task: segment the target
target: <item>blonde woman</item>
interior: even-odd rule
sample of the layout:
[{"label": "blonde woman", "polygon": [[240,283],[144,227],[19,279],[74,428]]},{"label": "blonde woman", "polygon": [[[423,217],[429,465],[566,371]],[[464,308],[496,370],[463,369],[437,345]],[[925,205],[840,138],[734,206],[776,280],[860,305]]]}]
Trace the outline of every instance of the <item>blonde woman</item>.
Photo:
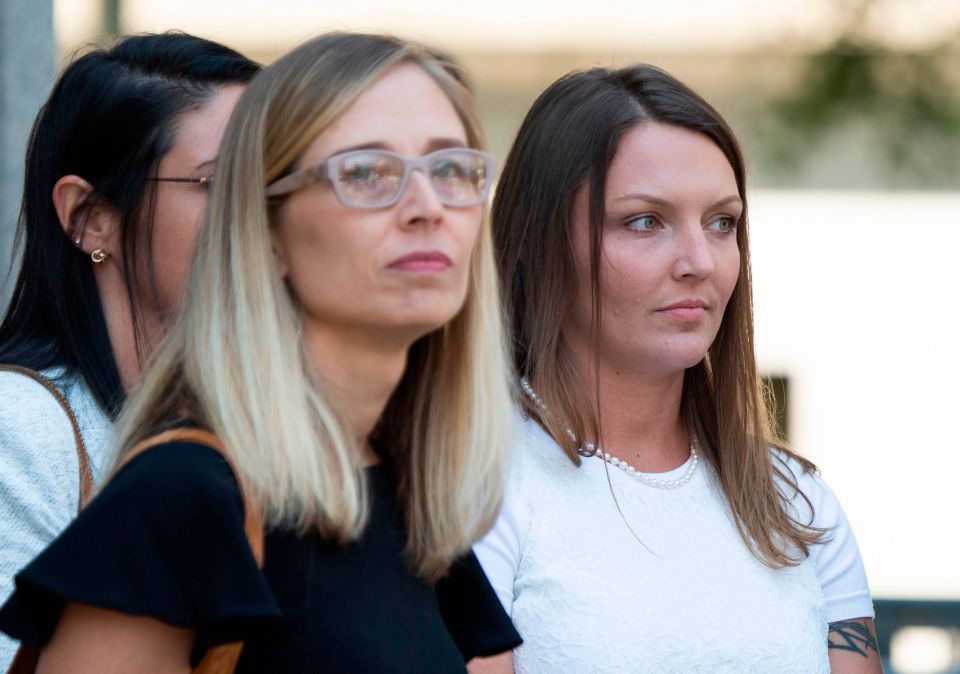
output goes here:
[{"label": "blonde woman", "polygon": [[[387,37],[333,33],[313,40],[277,61],[253,81],[228,125],[182,316],[177,321],[119,422],[120,457],[138,442],[170,427],[193,426],[212,431],[228,449],[237,473],[211,448],[183,440],[154,446],[122,467],[71,528],[17,577],[17,591],[0,613],[0,628],[30,644],[44,645],[39,672],[183,672],[216,644],[245,640],[237,671],[463,672],[465,660],[514,647],[519,640],[469,548],[490,527],[499,506],[510,415],[490,234],[482,217],[493,166],[485,152],[470,95],[448,68],[424,49]],[[265,565],[259,570],[245,535],[240,485],[266,522]]]},{"label": "blonde woman", "polygon": [[517,474],[498,524],[476,551],[526,643],[494,671],[619,673],[626,672],[741,674],[748,672],[874,674],[880,670],[869,589],[855,538],[836,498],[807,461],[784,448],[771,429],[757,374],[754,349],[744,160],[735,135],[716,110],[689,88],[659,69],[640,65],[614,70],[598,68],[561,78],[540,95],[521,127],[499,183],[493,210],[494,236],[513,329],[514,357],[521,379]]}]

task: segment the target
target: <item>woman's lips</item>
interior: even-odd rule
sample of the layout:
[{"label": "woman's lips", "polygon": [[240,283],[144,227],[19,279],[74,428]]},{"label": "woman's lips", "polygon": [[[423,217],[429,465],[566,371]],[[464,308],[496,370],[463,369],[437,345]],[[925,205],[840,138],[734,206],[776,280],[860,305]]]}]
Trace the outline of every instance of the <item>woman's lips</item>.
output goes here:
[{"label": "woman's lips", "polygon": [[707,309],[707,303],[701,300],[685,300],[660,308],[657,311],[674,319],[685,322],[692,322],[700,320],[704,315]]},{"label": "woman's lips", "polygon": [[423,273],[434,273],[443,271],[452,266],[452,262],[448,256],[438,251],[419,251],[402,256],[395,260],[388,265],[389,269],[408,272]]}]

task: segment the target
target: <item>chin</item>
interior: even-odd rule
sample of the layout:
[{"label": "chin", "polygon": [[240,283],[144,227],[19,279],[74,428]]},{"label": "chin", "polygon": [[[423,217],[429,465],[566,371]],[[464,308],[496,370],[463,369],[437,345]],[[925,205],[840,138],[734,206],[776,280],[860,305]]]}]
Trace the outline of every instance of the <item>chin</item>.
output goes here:
[{"label": "chin", "polygon": [[394,329],[407,333],[415,340],[430,333],[442,328],[455,318],[457,311],[434,310],[426,311],[421,314],[407,314],[401,317],[396,317],[392,323]]},{"label": "chin", "polygon": [[656,363],[655,370],[665,374],[679,373],[697,365],[703,361],[710,345],[685,345],[681,348],[671,348],[657,352],[651,353],[644,359],[652,363]]},{"label": "chin", "polygon": [[681,369],[686,370],[694,367],[698,365],[703,361],[707,354],[702,354],[699,358],[687,360]]},{"label": "chin", "polygon": [[397,310],[393,318],[397,324],[405,323],[411,325],[427,326],[431,331],[441,327],[455,318],[463,308],[465,300],[465,294],[450,292],[437,293],[432,292],[408,296],[400,303],[396,304]]},{"label": "chin", "polygon": [[679,369],[687,369],[695,366],[705,359],[710,345],[704,345],[701,347],[687,349],[673,354],[671,358],[677,365]]}]

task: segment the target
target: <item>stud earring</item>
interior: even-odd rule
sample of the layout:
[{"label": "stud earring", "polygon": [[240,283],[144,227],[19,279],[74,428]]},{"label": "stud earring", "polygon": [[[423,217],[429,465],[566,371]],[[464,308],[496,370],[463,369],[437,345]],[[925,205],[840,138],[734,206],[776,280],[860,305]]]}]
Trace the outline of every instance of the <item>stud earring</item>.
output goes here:
[{"label": "stud earring", "polygon": [[91,254],[91,260],[96,264],[102,264],[107,258],[109,254],[101,249],[97,248]]}]

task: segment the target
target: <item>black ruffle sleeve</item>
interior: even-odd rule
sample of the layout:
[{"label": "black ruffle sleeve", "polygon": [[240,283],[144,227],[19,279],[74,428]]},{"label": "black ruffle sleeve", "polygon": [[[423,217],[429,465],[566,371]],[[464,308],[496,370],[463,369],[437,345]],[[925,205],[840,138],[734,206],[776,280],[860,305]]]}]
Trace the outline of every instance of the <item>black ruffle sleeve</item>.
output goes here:
[{"label": "black ruffle sleeve", "polygon": [[495,655],[515,648],[521,644],[522,640],[504,609],[473,551],[471,551],[452,565],[447,575],[436,584],[436,593],[444,622],[467,663],[474,657]]},{"label": "black ruffle sleeve", "polygon": [[75,602],[139,616],[148,616],[178,627],[198,630],[207,646],[243,639],[279,618],[280,610],[257,565],[244,532],[243,503],[236,480],[224,458],[207,446],[184,442],[156,446],[130,462],[47,549],[17,575],[15,592],[0,610],[0,630],[25,643],[40,646],[50,639],[66,602]]}]

